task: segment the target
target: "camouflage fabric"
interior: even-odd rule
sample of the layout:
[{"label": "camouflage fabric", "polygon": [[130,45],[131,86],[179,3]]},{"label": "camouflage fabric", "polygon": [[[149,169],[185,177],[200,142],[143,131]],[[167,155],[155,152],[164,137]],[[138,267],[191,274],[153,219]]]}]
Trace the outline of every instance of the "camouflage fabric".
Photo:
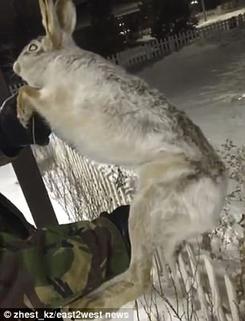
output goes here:
[{"label": "camouflage fabric", "polygon": [[119,232],[113,223],[108,219],[104,217],[100,217],[92,222],[85,221],[52,227],[44,228],[35,232],[26,240],[17,237],[5,232],[0,233],[0,306],[21,308],[25,307],[34,308],[57,308],[62,307],[72,301],[77,300],[97,287],[106,280],[111,278],[127,269],[129,262],[129,257],[126,246]]}]

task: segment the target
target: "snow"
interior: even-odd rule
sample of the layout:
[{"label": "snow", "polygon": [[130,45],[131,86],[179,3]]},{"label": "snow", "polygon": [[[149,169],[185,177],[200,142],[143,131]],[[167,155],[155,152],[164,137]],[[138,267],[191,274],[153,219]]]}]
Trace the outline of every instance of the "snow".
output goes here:
[{"label": "snow", "polygon": [[[211,38],[207,41],[199,41],[145,68],[138,74],[143,78],[149,82],[150,84],[164,92],[170,100],[179,108],[185,110],[188,114],[202,129],[211,142],[218,147],[224,142],[226,138],[233,140],[236,144],[241,145],[245,143],[244,127],[245,121],[245,110],[244,105],[245,87],[245,61],[244,57],[245,47],[245,31],[240,29],[224,34],[220,34]],[[10,199],[24,214],[31,223],[33,222],[27,205],[11,166],[11,164],[0,168],[1,181],[0,184],[0,191]],[[65,223],[68,222],[68,217],[58,203],[52,200],[59,222]]]},{"label": "snow", "polygon": [[236,30],[225,36],[221,34],[212,38],[206,42],[200,41],[189,46],[144,69],[138,74],[155,87],[164,92],[171,102],[175,104],[180,109],[185,110],[188,114],[202,129],[211,142],[217,145],[224,143],[225,139],[229,138],[239,145],[245,142],[244,127],[245,116],[244,101],[242,97],[245,91],[244,83],[245,77],[244,69],[245,65],[244,53],[245,45],[245,34],[244,30]]},{"label": "snow", "polygon": [[[245,120],[245,72],[245,58],[244,54],[245,44],[245,30],[240,29],[214,35],[205,41],[201,40],[143,69],[139,74],[143,78],[166,94],[170,101],[180,109],[184,110],[195,123],[198,124],[212,144],[218,148],[229,138],[236,146],[241,147],[245,142],[244,128]],[[232,241],[217,247],[222,249],[222,264],[231,272],[236,270],[240,263],[236,260],[238,235],[241,231],[236,231],[234,227],[241,227],[236,224],[232,224],[225,232],[225,239]],[[233,215],[235,220],[239,218],[244,208],[244,195],[243,200],[231,199],[228,208],[229,214]],[[234,190],[234,182],[230,181],[229,191]]]},{"label": "snow", "polygon": [[11,165],[9,164],[4,166],[0,167],[0,178],[1,176],[0,185],[0,192],[8,198],[25,216],[29,223],[34,224],[32,217],[24,196],[18,182],[17,178]]},{"label": "snow", "polygon": [[219,21],[223,21],[231,18],[238,15],[243,14],[245,13],[245,8],[240,8],[242,9],[235,10],[227,13],[217,13],[213,15],[210,17],[208,17],[207,21],[205,21],[202,19],[199,21],[198,26],[199,27],[204,27],[211,24]]},{"label": "snow", "polygon": [[[11,164],[10,164],[0,167],[0,178],[1,176],[0,185],[0,192],[8,198],[24,215],[27,220],[30,224],[35,225],[33,219],[26,201]],[[68,217],[59,204],[55,199],[51,199],[52,204],[60,224],[70,223]]]},{"label": "snow", "polygon": [[[245,142],[245,54],[245,30],[237,29],[226,33],[219,33],[205,41],[201,40],[165,58],[146,67],[141,71],[138,74],[152,85],[164,92],[169,99],[179,108],[185,111],[201,128],[211,142],[217,147],[224,143],[227,137],[237,145],[242,146]],[[21,209],[29,221],[32,222],[29,211],[20,188],[15,177],[10,165],[8,165],[0,168],[1,181],[0,182],[0,191],[8,197]],[[68,221],[66,215],[56,202],[53,201],[59,222],[64,222]],[[218,241],[214,239],[214,243],[219,247]]]},{"label": "snow", "polygon": [[139,6],[141,3],[142,2],[138,2],[134,3],[126,3],[119,5],[115,6],[112,11],[113,11],[113,13],[116,17],[120,17],[134,13],[140,11]]},{"label": "snow", "polygon": [[149,41],[156,40],[156,38],[151,36],[152,35],[144,35],[140,38],[138,38],[136,42],[142,43],[140,42],[144,43]]}]

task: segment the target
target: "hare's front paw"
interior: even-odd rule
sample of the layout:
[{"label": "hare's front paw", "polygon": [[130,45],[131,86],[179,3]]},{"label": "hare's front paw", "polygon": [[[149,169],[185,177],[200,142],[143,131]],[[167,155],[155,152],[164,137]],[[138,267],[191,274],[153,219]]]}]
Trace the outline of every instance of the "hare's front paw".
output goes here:
[{"label": "hare's front paw", "polygon": [[17,117],[22,125],[23,127],[27,128],[31,117],[32,117],[33,113],[33,109],[26,103],[25,96],[25,91],[24,93],[25,86],[21,88],[20,87],[17,99]]}]

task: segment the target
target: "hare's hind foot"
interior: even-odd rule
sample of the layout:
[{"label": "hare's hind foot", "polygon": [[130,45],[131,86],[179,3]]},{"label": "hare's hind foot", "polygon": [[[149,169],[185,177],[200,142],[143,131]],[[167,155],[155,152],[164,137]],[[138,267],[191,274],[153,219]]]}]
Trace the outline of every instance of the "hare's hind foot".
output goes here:
[{"label": "hare's hind foot", "polygon": [[34,110],[33,106],[34,106],[35,99],[39,97],[39,90],[35,88],[31,87],[27,85],[23,85],[19,90],[17,98],[17,117],[22,125],[23,127],[27,128],[30,120],[33,114]]}]

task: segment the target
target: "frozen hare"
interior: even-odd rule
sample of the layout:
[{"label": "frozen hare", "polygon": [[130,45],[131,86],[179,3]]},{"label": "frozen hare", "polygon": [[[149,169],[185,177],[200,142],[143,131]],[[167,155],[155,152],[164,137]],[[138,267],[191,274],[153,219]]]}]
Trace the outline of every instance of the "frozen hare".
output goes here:
[{"label": "frozen hare", "polygon": [[100,307],[117,308],[141,295],[150,283],[150,274],[153,252],[156,247],[162,247],[168,263],[172,260],[176,246],[184,240],[214,228],[218,220],[226,191],[226,172],[223,164],[198,127],[182,112],[169,103],[163,94],[152,88],[142,80],[130,74],[94,53],[83,50],[74,43],[72,36],[76,23],[76,15],[75,8],[71,0],[58,0],[54,6],[52,0],[39,0],[43,24],[47,34],[34,40],[24,48],[14,65],[14,71],[29,84],[19,89],[18,102],[18,116],[24,125],[30,117],[34,109],[44,117],[56,133],[69,143],[76,147],[81,154],[100,162],[117,164],[133,168],[138,173],[139,181],[138,189],[131,207],[129,226],[132,254],[130,266],[126,272],[110,281],[84,298],[84,307]]}]

